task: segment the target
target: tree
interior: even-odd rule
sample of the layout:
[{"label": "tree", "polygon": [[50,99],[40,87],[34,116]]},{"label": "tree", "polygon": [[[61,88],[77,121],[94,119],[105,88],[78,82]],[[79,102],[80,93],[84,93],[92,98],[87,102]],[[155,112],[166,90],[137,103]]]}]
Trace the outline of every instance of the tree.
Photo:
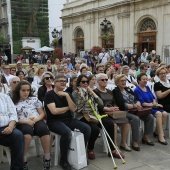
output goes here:
[{"label": "tree", "polygon": [[58,44],[58,40],[57,39],[53,39],[52,41],[52,45],[56,48]]}]

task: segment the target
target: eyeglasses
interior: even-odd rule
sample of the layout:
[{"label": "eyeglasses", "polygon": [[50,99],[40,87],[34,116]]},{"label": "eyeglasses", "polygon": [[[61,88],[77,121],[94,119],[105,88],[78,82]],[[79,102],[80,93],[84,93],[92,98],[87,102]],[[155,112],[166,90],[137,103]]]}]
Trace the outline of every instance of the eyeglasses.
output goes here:
[{"label": "eyeglasses", "polygon": [[13,71],[17,71],[15,70],[10,70]]},{"label": "eyeglasses", "polygon": [[122,80],[119,81],[121,82],[126,82],[126,79],[122,79]]},{"label": "eyeglasses", "polygon": [[13,81],[12,83],[17,84],[15,83],[19,83],[19,81]]},{"label": "eyeglasses", "polygon": [[159,75],[166,75],[166,72],[162,72],[164,73],[159,73]]},{"label": "eyeglasses", "polygon": [[53,79],[53,77],[45,77],[45,80]]},{"label": "eyeglasses", "polygon": [[10,70],[10,68],[4,68],[4,70]]},{"label": "eyeglasses", "polygon": [[55,82],[66,83],[67,83],[67,80],[59,80],[57,81]]},{"label": "eyeglasses", "polygon": [[87,83],[88,85],[89,81],[81,81],[82,85],[83,84]]},{"label": "eyeglasses", "polygon": [[39,69],[43,69],[45,68],[41,68]]},{"label": "eyeglasses", "polygon": [[106,79],[100,79],[100,81],[104,81],[102,82],[107,81],[108,81],[107,77]]}]

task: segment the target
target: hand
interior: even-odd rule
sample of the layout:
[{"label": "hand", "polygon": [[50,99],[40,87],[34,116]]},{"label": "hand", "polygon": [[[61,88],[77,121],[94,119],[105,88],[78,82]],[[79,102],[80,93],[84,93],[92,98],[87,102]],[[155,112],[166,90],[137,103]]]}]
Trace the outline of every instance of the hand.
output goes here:
[{"label": "hand", "polygon": [[58,91],[57,94],[57,95],[62,96],[63,96],[67,97],[68,95],[68,93],[62,91]]},{"label": "hand", "polygon": [[34,127],[35,122],[33,120],[29,119],[27,119],[26,122],[26,124],[31,125],[29,126]]},{"label": "hand", "polygon": [[153,105],[154,106],[158,105],[157,104],[154,100]]},{"label": "hand", "polygon": [[155,106],[162,107],[163,109],[163,105],[159,104],[158,104]]},{"label": "hand", "polygon": [[93,94],[93,90],[89,87],[87,89],[90,94]]},{"label": "hand", "polygon": [[141,103],[138,101],[136,104],[137,108],[141,108]]},{"label": "hand", "polygon": [[2,132],[2,134],[8,135],[12,133],[13,129],[13,127],[9,127],[9,126],[5,128]]},{"label": "hand", "polygon": [[35,117],[31,120],[35,122],[34,123],[38,122],[39,121],[38,117]]}]

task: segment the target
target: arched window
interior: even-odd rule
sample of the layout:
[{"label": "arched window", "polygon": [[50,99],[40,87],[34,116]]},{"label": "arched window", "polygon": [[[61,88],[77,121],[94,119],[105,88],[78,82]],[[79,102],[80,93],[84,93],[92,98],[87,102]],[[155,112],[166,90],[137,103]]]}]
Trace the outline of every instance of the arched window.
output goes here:
[{"label": "arched window", "polygon": [[76,34],[76,38],[83,38],[84,37],[84,33],[83,33],[82,29],[78,29]]},{"label": "arched window", "polygon": [[156,25],[154,21],[152,19],[148,18],[144,20],[140,28],[140,32],[147,31],[156,30]]}]

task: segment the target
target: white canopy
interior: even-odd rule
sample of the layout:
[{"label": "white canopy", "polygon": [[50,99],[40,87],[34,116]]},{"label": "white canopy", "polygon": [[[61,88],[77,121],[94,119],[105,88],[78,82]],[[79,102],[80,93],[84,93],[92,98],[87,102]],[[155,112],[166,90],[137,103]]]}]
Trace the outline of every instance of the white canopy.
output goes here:
[{"label": "white canopy", "polygon": [[46,46],[42,47],[34,51],[39,52],[44,51],[45,52],[54,51],[54,49]]}]

